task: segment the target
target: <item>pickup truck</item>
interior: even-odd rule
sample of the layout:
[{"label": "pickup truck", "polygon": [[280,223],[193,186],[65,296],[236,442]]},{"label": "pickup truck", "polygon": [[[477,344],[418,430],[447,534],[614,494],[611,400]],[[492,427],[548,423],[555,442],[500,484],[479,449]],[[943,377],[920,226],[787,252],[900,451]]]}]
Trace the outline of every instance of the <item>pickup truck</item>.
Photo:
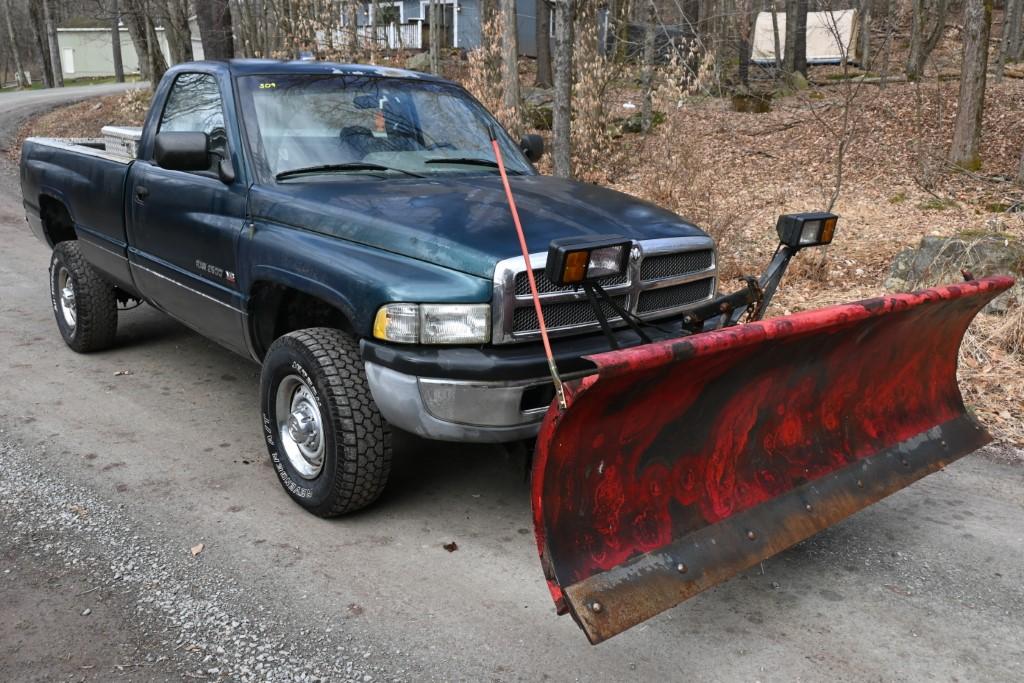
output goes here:
[{"label": "pickup truck", "polygon": [[[72,351],[86,353],[114,346],[119,311],[142,301],[261,366],[261,428],[276,472],[290,497],[318,516],[340,515],[369,505],[384,489],[390,466],[393,428],[431,439],[471,442],[508,442],[533,439],[554,395],[523,257],[490,141],[496,137],[523,224],[554,358],[567,379],[593,370],[585,356],[607,350],[610,334],[620,348],[679,334],[681,314],[716,297],[716,245],[706,233],[671,212],[609,189],[539,174],[532,165],[544,151],[536,135],[514,142],[482,105],[456,83],[415,72],[371,66],[253,60],[184,63],[169,70],[157,87],[142,129],[107,127],[101,138],[80,140],[30,138],[25,140],[20,168],[24,205],[31,230],[52,249],[49,285],[58,331]],[[543,274],[551,240],[607,234],[631,241],[624,271],[598,280],[608,297],[602,317],[578,287],[557,284]],[[641,335],[619,313],[635,321],[661,321]]]}]

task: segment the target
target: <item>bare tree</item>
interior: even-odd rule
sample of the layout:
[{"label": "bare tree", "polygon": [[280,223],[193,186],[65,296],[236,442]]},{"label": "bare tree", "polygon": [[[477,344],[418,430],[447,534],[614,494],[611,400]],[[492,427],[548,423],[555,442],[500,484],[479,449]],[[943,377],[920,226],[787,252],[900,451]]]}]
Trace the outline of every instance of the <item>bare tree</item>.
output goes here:
[{"label": "bare tree", "polygon": [[232,27],[232,19],[228,0],[201,0],[196,3],[196,16],[202,42],[205,59],[230,59],[234,57],[234,49]]},{"label": "bare tree", "polygon": [[548,0],[536,0],[536,65],[537,70],[536,79],[536,87],[549,88],[553,85],[551,54],[551,39],[550,32],[551,14]]},{"label": "bare tree", "polygon": [[50,8],[49,0],[42,0],[43,18],[48,45],[49,61],[51,65],[53,76],[53,84],[57,87],[64,87],[63,71],[58,39],[56,29],[56,24],[51,13]]},{"label": "bare tree", "polygon": [[49,55],[49,49],[41,3],[37,0],[32,0],[29,4],[29,21],[33,36],[38,61],[41,66],[44,87],[49,88],[54,87],[54,81],[52,65]]},{"label": "bare tree", "polygon": [[989,41],[992,17],[992,0],[966,0],[964,11],[964,42],[958,106],[949,158],[952,163],[963,168],[974,170],[980,167],[979,150],[983,116]]},{"label": "bare tree", "polygon": [[9,41],[10,50],[13,55],[13,59],[15,67],[17,88],[24,87],[24,76],[25,72],[21,60],[19,53],[19,47],[17,42],[12,20],[12,8],[9,0],[3,0],[2,8],[5,18],[6,29]]},{"label": "bare tree", "polygon": [[[908,80],[915,80],[923,75],[924,67],[930,55],[937,45],[944,29],[946,20],[948,4],[948,0],[933,0],[933,4],[926,4],[926,0],[912,0],[912,11],[910,45],[906,66],[906,72]],[[927,25],[931,17],[931,30],[926,33]]]},{"label": "bare tree", "polygon": [[1003,18],[1003,31],[997,58],[996,73],[997,78],[1001,80],[1003,75],[1005,62],[1016,61],[1020,58],[1016,53],[1017,45],[1021,43],[1024,35],[1024,27],[1022,27],[1022,14],[1024,14],[1024,0],[1006,0]]},{"label": "bare tree", "polygon": [[120,17],[118,0],[112,0],[112,5],[110,14],[111,18],[111,35],[112,57],[116,83],[121,83],[125,82],[125,77],[123,65],[123,59],[121,47],[120,24]]},{"label": "bare tree", "polygon": [[518,69],[518,38],[516,4],[516,0],[500,0],[500,9],[503,18],[502,25],[502,61],[503,105],[509,120],[505,123],[513,136],[518,137],[522,132],[520,122],[521,99],[520,84]]},{"label": "bare tree", "polygon": [[441,9],[438,0],[430,0],[429,7],[429,45],[431,72],[435,74],[440,74],[440,53]]},{"label": "bare tree", "polygon": [[870,54],[871,8],[872,0],[862,0],[859,16],[860,43],[858,53],[859,61],[861,69],[867,71],[870,67]]},{"label": "bare tree", "polygon": [[[168,43],[171,59],[175,64],[193,60],[191,33],[189,22],[190,13],[188,0],[162,0],[157,9],[161,24],[164,28]],[[202,11],[200,7],[209,4],[205,1],[199,1],[197,5],[197,12]],[[229,5],[225,0],[224,5]]]},{"label": "bare tree", "polygon": [[655,47],[655,24],[656,16],[653,0],[647,2],[643,51],[643,94],[641,114],[641,130],[645,133],[649,132],[652,126],[653,118],[653,107]]},{"label": "bare tree", "polygon": [[[139,60],[139,68],[143,78],[148,79],[154,87],[162,77],[167,68],[166,60],[158,42],[153,21],[153,15],[148,0],[126,0],[122,16],[128,29]],[[200,7],[205,3],[199,2]]]},{"label": "bare tree", "polygon": [[574,0],[554,0],[555,21],[554,88],[554,99],[552,131],[553,135],[552,156],[554,175],[565,178],[573,178],[571,139],[571,117],[573,66],[573,46]]},{"label": "bare tree", "polygon": [[808,0],[786,0],[786,24],[784,57],[785,55],[785,69],[790,73],[800,73],[806,76],[807,71],[806,50],[806,33],[808,6]]},{"label": "bare tree", "polygon": [[777,71],[783,70],[783,57],[778,18],[778,12],[775,0],[772,0],[770,5],[771,19],[772,25],[775,66]]}]

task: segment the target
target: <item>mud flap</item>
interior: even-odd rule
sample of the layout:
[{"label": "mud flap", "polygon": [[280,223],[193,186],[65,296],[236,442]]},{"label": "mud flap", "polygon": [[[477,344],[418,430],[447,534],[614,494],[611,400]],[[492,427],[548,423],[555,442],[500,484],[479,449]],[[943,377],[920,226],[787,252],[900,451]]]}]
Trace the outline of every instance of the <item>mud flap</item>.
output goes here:
[{"label": "mud flap", "polygon": [[570,612],[593,644],[605,640],[725,580],[986,444],[991,437],[965,410],[956,378],[958,348],[969,323],[986,303],[1013,284],[1012,278],[995,277],[909,294],[902,294],[817,310],[590,357],[598,371],[566,385],[572,400],[567,410],[549,409],[538,439],[532,482],[534,522],[542,564],[559,613]]}]

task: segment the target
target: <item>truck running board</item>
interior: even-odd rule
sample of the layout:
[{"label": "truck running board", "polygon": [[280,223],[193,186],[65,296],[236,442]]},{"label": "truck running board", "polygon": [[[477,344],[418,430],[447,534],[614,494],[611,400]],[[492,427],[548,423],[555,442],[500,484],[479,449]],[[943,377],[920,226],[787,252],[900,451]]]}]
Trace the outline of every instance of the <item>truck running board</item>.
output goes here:
[{"label": "truck running board", "polygon": [[983,446],[991,437],[966,411],[956,380],[958,348],[969,324],[985,304],[1014,283],[1011,277],[994,277],[929,290],[862,301],[592,356],[597,373],[565,383],[569,408],[550,407],[538,438],[532,485],[534,523],[542,565],[559,613],[570,612],[592,643],[603,641],[729,578]]}]

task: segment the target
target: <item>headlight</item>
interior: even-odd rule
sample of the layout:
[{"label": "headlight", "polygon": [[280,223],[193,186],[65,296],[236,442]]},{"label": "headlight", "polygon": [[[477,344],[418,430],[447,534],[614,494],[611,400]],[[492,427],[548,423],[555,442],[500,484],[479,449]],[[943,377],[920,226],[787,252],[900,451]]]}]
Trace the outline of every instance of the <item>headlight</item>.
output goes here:
[{"label": "headlight", "polygon": [[402,343],[445,344],[468,344],[487,343],[490,339],[490,304],[419,304],[397,303],[382,306],[376,314],[373,331],[374,338]]}]

